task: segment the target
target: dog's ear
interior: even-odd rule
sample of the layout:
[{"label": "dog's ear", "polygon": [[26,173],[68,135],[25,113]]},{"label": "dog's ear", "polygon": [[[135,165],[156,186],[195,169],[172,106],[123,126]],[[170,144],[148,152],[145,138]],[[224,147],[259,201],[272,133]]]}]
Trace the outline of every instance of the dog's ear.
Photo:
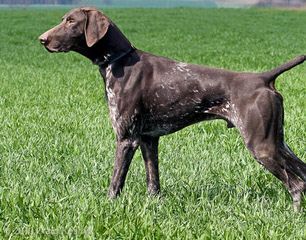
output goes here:
[{"label": "dog's ear", "polygon": [[103,38],[107,31],[110,23],[109,19],[101,12],[99,10],[92,8],[87,9],[87,8],[82,9],[85,13],[87,17],[85,28],[84,33],[85,31],[85,36],[86,42],[88,47],[91,47],[101,39]]}]

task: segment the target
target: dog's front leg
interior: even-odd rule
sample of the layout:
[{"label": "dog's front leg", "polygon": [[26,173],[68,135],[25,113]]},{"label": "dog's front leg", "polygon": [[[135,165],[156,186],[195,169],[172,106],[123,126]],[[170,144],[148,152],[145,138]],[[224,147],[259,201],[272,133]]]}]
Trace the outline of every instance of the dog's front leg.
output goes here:
[{"label": "dog's front leg", "polygon": [[160,189],[159,175],[158,168],[158,145],[159,137],[156,137],[142,136],[140,145],[145,164],[146,171],[146,175],[147,189],[149,195],[155,195],[159,193]]},{"label": "dog's front leg", "polygon": [[135,152],[139,145],[139,141],[137,140],[125,139],[120,139],[122,140],[117,140],[116,151],[115,155],[114,170],[112,178],[109,189],[108,194],[110,197],[114,198],[119,195],[122,190],[128,170],[130,164]]}]

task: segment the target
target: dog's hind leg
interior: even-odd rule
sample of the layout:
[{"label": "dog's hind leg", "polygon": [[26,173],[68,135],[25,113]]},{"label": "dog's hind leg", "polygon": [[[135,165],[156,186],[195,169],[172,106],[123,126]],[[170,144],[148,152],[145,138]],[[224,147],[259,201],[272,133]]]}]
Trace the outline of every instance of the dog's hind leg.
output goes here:
[{"label": "dog's hind leg", "polygon": [[288,145],[284,142],[284,145],[282,149],[280,150],[283,157],[283,158],[287,159],[287,163],[289,168],[305,182],[306,182],[306,164],[297,157],[291,150]]},{"label": "dog's hind leg", "polygon": [[160,191],[160,186],[158,164],[158,143],[159,139],[158,137],[142,136],[141,139],[140,145],[145,165],[146,170],[146,174],[147,190],[149,195],[155,195],[159,193]]},{"label": "dog's hind leg", "polygon": [[[255,159],[274,175],[281,180],[287,189],[290,194],[292,198],[295,210],[300,210],[300,204],[302,200],[302,193],[306,191],[306,183],[300,179],[298,174],[295,173],[298,171],[304,171],[305,174],[305,168],[306,164],[301,161],[302,160],[292,158],[292,156],[289,157],[284,146],[280,147],[276,147],[276,151],[270,151],[264,147],[260,149],[260,147],[250,148],[250,150]],[[265,141],[261,144],[266,144],[271,146],[274,149],[275,145]]]},{"label": "dog's hind leg", "polygon": [[237,126],[243,137],[246,146],[254,158],[274,175],[283,182],[292,197],[295,210],[299,210],[302,197],[302,193],[306,191],[306,184],[305,180],[306,170],[306,164],[295,156],[284,141],[283,124],[283,112],[282,97],[278,92],[267,89],[262,89],[256,96],[252,98],[252,103],[246,104],[248,108],[235,109],[240,117]]},{"label": "dog's hind leg", "polygon": [[[284,144],[280,147],[278,152],[282,161],[284,161],[286,168],[286,172],[289,172],[296,177],[298,177],[298,179],[294,181],[293,180],[289,181],[288,184],[294,185],[288,187],[286,186],[292,197],[294,204],[295,211],[300,209],[300,204],[302,200],[302,193],[306,191],[306,164],[297,157],[291,150],[284,141],[283,143]],[[291,177],[291,179],[295,178]]]}]

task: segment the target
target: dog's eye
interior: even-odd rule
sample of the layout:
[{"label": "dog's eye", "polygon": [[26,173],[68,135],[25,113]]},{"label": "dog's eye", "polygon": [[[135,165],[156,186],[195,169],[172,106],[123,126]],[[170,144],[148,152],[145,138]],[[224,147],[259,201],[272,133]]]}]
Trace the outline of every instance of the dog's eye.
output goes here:
[{"label": "dog's eye", "polygon": [[66,23],[70,24],[74,23],[74,20],[71,18],[67,18],[66,21]]}]

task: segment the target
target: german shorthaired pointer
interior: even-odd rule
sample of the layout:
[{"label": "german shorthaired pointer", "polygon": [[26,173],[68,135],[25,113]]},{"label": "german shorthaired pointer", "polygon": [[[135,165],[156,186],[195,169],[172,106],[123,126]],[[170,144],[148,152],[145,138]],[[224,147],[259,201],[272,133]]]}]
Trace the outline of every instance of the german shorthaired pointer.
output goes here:
[{"label": "german shorthaired pointer", "polygon": [[283,182],[293,199],[295,209],[299,209],[302,198],[302,193],[306,191],[306,164],[297,157],[284,142],[283,123],[284,119],[283,106],[283,98],[274,86],[275,79],[284,72],[304,62],[306,56],[302,55],[272,70],[261,73],[242,73],[180,62],[167,58],[154,55],[135,49],[113,22],[100,11],[92,7],[83,7],[69,11],[62,19],[61,23],[40,36],[39,40],[49,52],[62,52],[75,51],[85,56],[98,66],[105,83],[105,89],[111,120],[116,136],[117,143],[115,157],[114,170],[108,193],[112,198],[118,196],[123,188],[128,169],[136,149],[140,146],[145,163],[148,194],[159,194],[160,188],[158,165],[158,145],[159,137],[179,130],[187,126],[204,120],[223,119],[228,122],[228,127],[237,127],[243,138],[246,147],[257,161]]}]

